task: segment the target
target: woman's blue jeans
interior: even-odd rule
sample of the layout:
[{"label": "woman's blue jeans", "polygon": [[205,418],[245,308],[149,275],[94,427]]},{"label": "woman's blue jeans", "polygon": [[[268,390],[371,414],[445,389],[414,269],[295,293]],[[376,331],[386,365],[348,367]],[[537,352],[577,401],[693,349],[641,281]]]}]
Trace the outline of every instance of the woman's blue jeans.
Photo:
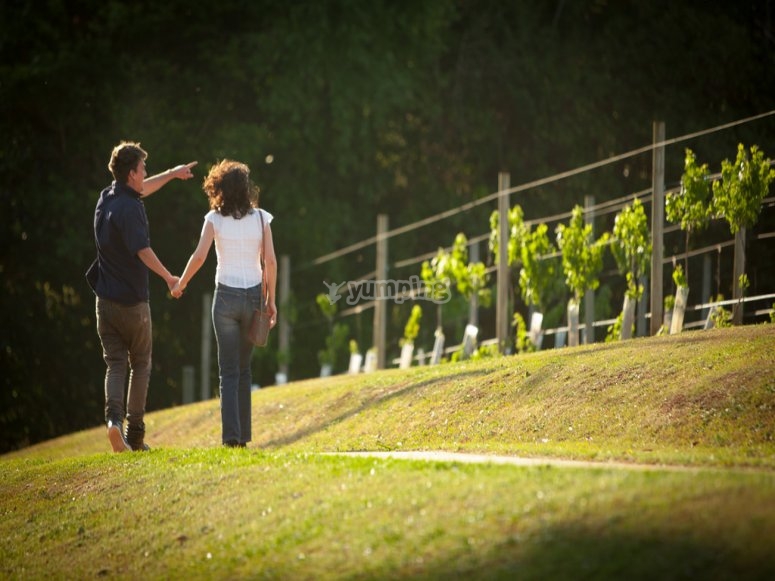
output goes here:
[{"label": "woman's blue jeans", "polygon": [[222,443],[246,443],[252,440],[251,425],[251,359],[253,344],[246,338],[254,310],[260,306],[261,292],[261,285],[246,289],[235,288],[218,284],[214,296],[212,311],[213,323],[217,344],[217,351],[219,370],[222,429]]}]

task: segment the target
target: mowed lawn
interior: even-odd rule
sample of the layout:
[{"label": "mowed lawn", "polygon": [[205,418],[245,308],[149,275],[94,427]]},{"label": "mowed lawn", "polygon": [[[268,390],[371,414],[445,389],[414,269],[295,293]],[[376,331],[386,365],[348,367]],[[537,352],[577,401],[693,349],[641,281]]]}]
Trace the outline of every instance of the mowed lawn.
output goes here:
[{"label": "mowed lawn", "polygon": [[[775,325],[761,325],[628,341],[453,364],[305,381],[254,393],[254,440],[246,451],[219,447],[220,425],[217,399],[150,413],[147,420],[151,453],[111,454],[102,425],[3,456],[0,465],[0,577],[12,579],[62,578],[329,579],[775,579]],[[347,456],[331,452],[425,450],[539,458],[532,466]],[[552,466],[551,459],[583,460],[594,464]]]}]

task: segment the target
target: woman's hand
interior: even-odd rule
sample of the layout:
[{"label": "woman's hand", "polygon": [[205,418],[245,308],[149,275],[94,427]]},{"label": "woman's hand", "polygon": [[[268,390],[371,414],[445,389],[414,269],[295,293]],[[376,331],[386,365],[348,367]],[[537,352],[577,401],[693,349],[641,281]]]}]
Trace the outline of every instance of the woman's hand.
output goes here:
[{"label": "woman's hand", "polygon": [[186,288],[181,286],[179,279],[171,290],[171,293],[174,298],[179,299],[183,294],[185,289]]},{"label": "woman's hand", "polygon": [[277,319],[277,309],[276,305],[274,301],[268,301],[266,307],[267,305],[267,312],[270,316],[270,329],[276,325]]}]

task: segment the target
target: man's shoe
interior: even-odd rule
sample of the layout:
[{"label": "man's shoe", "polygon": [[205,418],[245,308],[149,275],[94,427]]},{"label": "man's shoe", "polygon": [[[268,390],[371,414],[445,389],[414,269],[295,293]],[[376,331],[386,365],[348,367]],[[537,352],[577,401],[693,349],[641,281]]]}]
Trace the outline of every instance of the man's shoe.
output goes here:
[{"label": "man's shoe", "polygon": [[120,422],[115,422],[111,420],[107,425],[107,434],[113,450],[115,452],[131,451],[131,447],[127,443],[123,434],[122,426]]},{"label": "man's shoe", "polygon": [[131,450],[136,451],[150,451],[150,447],[144,443],[145,429],[144,424],[134,425],[136,424],[128,424],[126,429],[125,438],[126,441]]}]

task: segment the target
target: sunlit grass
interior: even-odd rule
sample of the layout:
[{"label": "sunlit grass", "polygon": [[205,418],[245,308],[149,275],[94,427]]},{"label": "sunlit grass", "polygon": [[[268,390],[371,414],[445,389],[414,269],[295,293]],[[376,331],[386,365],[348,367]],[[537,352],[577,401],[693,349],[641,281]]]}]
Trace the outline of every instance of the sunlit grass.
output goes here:
[{"label": "sunlit grass", "polygon": [[770,541],[775,533],[774,479],[771,473],[727,472],[651,472],[597,469],[530,468],[209,449],[185,450],[170,449],[146,454],[100,455],[48,463],[19,460],[6,462],[2,502],[3,572],[10,576],[38,578],[53,570],[78,579],[100,575],[126,578],[195,577],[335,578],[353,576],[388,578],[414,576],[444,578],[450,575],[509,578],[513,573],[573,575],[575,567],[645,578],[670,574],[673,557],[695,572],[773,571]]},{"label": "sunlit grass", "polygon": [[[0,469],[0,578],[171,578],[378,579],[715,578],[765,579],[775,577],[775,442],[775,325],[689,334],[400,371],[312,380],[254,393],[254,440],[246,451],[219,447],[220,425],[217,400],[150,413],[147,420],[151,453],[111,454],[102,426],[3,456]],[[351,451],[438,450],[600,461],[600,467],[580,468],[430,462],[320,454]],[[619,466],[634,463],[652,464],[652,470],[628,470]]]}]

